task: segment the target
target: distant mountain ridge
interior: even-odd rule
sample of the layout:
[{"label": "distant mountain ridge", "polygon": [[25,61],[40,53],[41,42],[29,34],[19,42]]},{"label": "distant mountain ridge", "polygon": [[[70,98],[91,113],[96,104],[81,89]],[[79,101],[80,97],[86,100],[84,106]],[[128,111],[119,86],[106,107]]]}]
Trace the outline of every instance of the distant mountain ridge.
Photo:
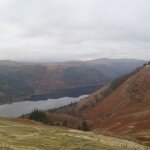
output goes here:
[{"label": "distant mountain ridge", "polygon": [[19,62],[6,60],[0,61],[0,103],[4,103],[16,101],[20,101],[24,99],[29,98],[33,95],[44,94],[50,93],[57,90],[77,88],[85,87],[85,88],[93,86],[101,87],[104,84],[109,82],[113,79],[119,76],[127,73],[142,65],[146,61],[141,60],[119,59],[121,60],[105,59],[96,59],[98,60],[86,61],[79,61],[56,63],[37,63]]}]

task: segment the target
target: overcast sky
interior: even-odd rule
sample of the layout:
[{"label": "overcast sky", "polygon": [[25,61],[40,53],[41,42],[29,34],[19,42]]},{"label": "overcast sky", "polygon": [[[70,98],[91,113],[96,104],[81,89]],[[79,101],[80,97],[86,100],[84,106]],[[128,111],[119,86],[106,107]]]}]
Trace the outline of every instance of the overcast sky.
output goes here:
[{"label": "overcast sky", "polygon": [[84,60],[98,58],[131,58],[148,60],[150,57],[150,0],[0,0],[0,59],[6,59],[28,61],[53,61],[76,60]]}]

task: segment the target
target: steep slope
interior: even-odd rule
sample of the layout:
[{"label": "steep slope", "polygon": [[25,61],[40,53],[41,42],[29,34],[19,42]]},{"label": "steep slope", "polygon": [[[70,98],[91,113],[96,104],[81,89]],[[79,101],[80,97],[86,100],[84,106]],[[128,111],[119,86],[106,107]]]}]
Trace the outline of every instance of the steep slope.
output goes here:
[{"label": "steep slope", "polygon": [[[99,115],[105,118],[106,117],[110,115],[108,114],[114,115],[119,112],[122,111],[130,106],[147,102],[149,102],[150,96],[150,66],[148,65],[141,69],[140,71],[133,75],[129,78],[107,97],[96,107],[90,111],[87,115],[88,117],[86,118],[91,119],[90,114],[95,112],[96,113],[96,117],[99,117]],[[116,105],[117,103],[117,107]],[[93,119],[93,116],[92,117]]]},{"label": "steep slope", "polygon": [[69,105],[61,107],[57,109],[51,110],[48,111],[50,112],[54,112],[58,114],[67,114],[78,117],[83,118],[85,118],[85,116],[89,110],[90,110],[96,106],[97,106],[97,104],[101,102],[104,98],[103,92],[107,90],[110,86],[110,84],[108,84],[102,87],[102,88],[91,94],[87,97],[83,99],[82,98],[79,102],[73,103]]},{"label": "steep slope", "polygon": [[10,119],[0,117],[0,149],[5,150],[53,150],[57,149],[66,150],[73,150],[77,149],[88,150],[104,150],[102,149],[109,150],[120,150],[124,149],[129,150],[133,150],[137,149],[144,150],[148,150],[148,147],[142,145],[138,143],[105,136],[93,134],[92,132],[83,132],[76,130],[61,128],[43,125],[39,123],[32,121],[21,119],[15,119],[14,118],[15,122],[10,120]]},{"label": "steep slope", "polygon": [[144,142],[150,143],[150,133],[149,135],[150,127],[150,74],[150,65],[147,65],[140,70],[129,78],[115,90],[104,99],[95,107],[88,112],[85,117],[90,123],[93,129],[101,130],[110,131],[116,134],[122,134],[135,135],[140,139],[142,139],[146,141]]}]

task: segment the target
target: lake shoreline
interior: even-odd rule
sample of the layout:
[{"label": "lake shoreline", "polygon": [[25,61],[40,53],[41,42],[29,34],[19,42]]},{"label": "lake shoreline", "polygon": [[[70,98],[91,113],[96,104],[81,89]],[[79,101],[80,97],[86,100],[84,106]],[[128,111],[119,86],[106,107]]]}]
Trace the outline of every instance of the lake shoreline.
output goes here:
[{"label": "lake shoreline", "polygon": [[18,117],[24,114],[27,114],[34,110],[34,109],[45,110],[53,109],[61,107],[67,105],[71,103],[77,102],[88,96],[89,95],[83,95],[76,98],[70,97],[65,97],[57,99],[40,100],[38,101],[27,101],[17,102],[10,104],[8,104],[0,105],[0,116],[9,117]]},{"label": "lake shoreline", "polygon": [[38,94],[34,94],[30,96],[32,97],[23,99],[23,101],[34,101],[43,100],[54,99],[58,99],[64,97],[72,97],[76,98],[82,95],[88,95],[92,93],[101,88],[104,84],[99,84],[95,85],[92,85],[80,87],[78,87],[67,89],[56,90],[48,93]]}]

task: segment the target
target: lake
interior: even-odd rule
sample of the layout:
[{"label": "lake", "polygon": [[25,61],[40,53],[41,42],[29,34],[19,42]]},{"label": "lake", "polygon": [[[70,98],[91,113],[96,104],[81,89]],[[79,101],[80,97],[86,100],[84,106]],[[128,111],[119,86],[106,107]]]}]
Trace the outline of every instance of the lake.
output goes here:
[{"label": "lake", "polygon": [[45,110],[49,109],[56,108],[63,106],[64,106],[71,103],[71,102],[75,102],[76,100],[76,102],[88,96],[89,95],[81,95],[83,96],[75,97],[66,97],[55,99],[42,100],[36,101],[27,101],[17,102],[10,104],[8,104],[0,105],[0,116],[13,117],[17,117],[23,115],[21,114],[25,114],[31,112],[32,110],[37,108],[41,110]]}]

